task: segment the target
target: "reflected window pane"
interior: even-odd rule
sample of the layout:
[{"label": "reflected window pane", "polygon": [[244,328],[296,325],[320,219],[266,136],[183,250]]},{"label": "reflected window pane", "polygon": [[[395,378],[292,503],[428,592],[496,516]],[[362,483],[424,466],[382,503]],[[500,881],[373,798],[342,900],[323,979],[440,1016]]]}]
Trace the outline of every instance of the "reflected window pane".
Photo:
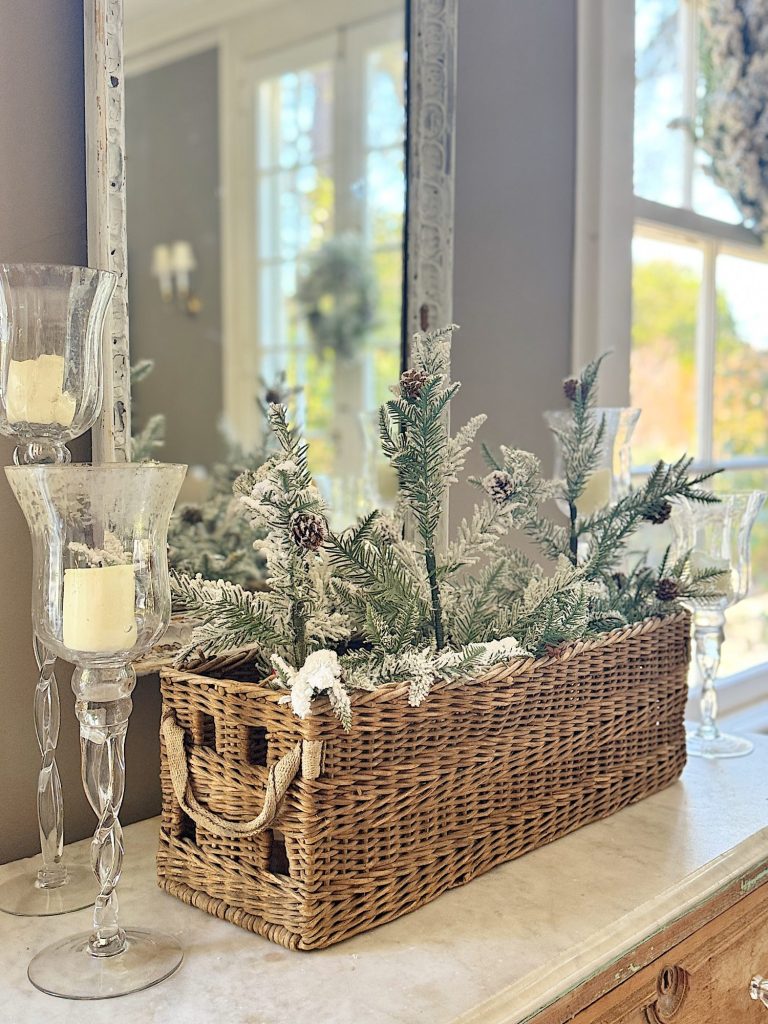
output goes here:
[{"label": "reflected window pane", "polygon": [[702,151],[697,149],[695,161],[693,183],[693,207],[696,212],[708,217],[728,223],[737,224],[742,222],[742,218],[733,200],[727,191],[719,185],[713,178],[710,169],[712,160]]},{"label": "reflected window pane", "polygon": [[256,216],[256,234],[259,241],[259,258],[263,260],[293,259],[320,246],[333,229],[334,188],[329,166],[309,165],[294,170],[265,174],[260,177],[258,185],[258,208]]},{"label": "reflected window pane", "polygon": [[402,41],[396,40],[371,50],[367,56],[367,145],[372,148],[402,145],[405,135],[404,73],[405,64]]},{"label": "reflected window pane", "polygon": [[259,131],[258,136],[259,166],[263,171],[278,167],[291,168],[302,164],[327,161],[332,153],[333,71],[331,64],[326,62],[315,66],[284,74],[260,83],[258,90]]},{"label": "reflected window pane", "polygon": [[[726,611],[727,622],[720,673],[724,677],[768,661],[768,509],[764,504],[752,531],[751,547],[752,584],[747,598]],[[714,490],[768,490],[768,470],[744,471],[729,470],[717,477]]]},{"label": "reflected window pane", "polygon": [[401,246],[405,205],[404,153],[401,147],[383,150],[374,150],[368,154],[366,171],[367,179],[366,190],[367,236],[372,247],[391,246]]},{"label": "reflected window pane", "polygon": [[634,187],[636,195],[670,205],[681,205],[684,197],[683,175],[685,138],[679,120],[684,114],[681,23],[681,0],[638,0],[636,5],[635,34],[636,55],[635,61]]},{"label": "reflected window pane", "polygon": [[638,235],[633,242],[633,324],[630,380],[631,404],[642,409],[633,441],[633,464],[646,465],[661,459],[676,460],[682,452],[696,453],[696,363],[695,358],[700,286],[703,260],[701,250],[691,246],[660,241]]},{"label": "reflected window pane", "polygon": [[370,334],[369,344],[372,348],[373,371],[370,375],[366,393],[366,409],[375,409],[391,397],[390,386],[399,376],[401,359],[400,344],[395,340],[400,338],[402,330],[401,320],[403,285],[403,264],[400,248],[373,253],[372,261],[377,282],[378,298],[378,315]]},{"label": "reflected window pane", "polygon": [[722,459],[768,453],[768,415],[766,411],[766,395],[768,391],[768,319],[765,306],[768,293],[768,264],[722,254],[717,261],[717,331],[714,392],[714,452],[716,458]]}]

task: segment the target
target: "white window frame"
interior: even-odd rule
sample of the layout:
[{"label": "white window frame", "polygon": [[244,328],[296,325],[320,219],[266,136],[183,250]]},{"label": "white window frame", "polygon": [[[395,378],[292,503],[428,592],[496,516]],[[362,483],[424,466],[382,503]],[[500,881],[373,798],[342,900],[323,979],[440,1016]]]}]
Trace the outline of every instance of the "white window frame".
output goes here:
[{"label": "white window frame", "polygon": [[[715,266],[719,252],[768,262],[768,255],[752,232],[740,225],[731,225],[702,216],[691,209],[669,207],[633,195],[634,95],[634,0],[578,0],[577,121],[572,339],[572,366],[574,371],[604,352],[614,353],[606,362],[599,397],[604,405],[628,405],[632,317],[632,240],[636,225],[642,233],[677,241],[688,240],[704,251],[696,358],[709,385],[699,393],[697,429],[700,447],[695,468],[714,469],[712,450],[712,372],[716,348]],[[735,727],[768,732],[768,661],[719,681],[721,715]],[[685,165],[687,169],[684,198],[690,207],[692,172],[695,150],[692,136],[686,132]],[[768,468],[768,455],[727,461],[728,469]],[[689,115],[693,113],[695,100],[695,70],[688,61],[685,95]],[[688,16],[686,30],[695,33],[695,20]],[[689,712],[697,718],[695,694]]]},{"label": "white window frame", "polygon": [[[694,463],[694,469],[704,471],[721,467],[735,470],[768,469],[768,454],[716,460],[713,453],[713,392],[717,339],[716,294],[716,266],[718,255],[728,255],[757,262],[768,263],[768,253],[756,237],[744,227],[713,220],[686,209],[669,207],[635,196],[635,229],[641,236],[695,247],[702,255],[698,324],[696,343],[696,364],[699,369],[697,388],[697,450]],[[650,467],[637,466],[636,472],[646,472]]]}]

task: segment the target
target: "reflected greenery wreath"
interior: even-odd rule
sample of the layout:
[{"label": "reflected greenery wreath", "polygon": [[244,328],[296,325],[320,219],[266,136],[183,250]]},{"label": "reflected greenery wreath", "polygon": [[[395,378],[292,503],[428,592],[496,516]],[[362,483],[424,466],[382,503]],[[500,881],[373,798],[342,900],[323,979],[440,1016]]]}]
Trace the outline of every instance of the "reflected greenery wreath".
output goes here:
[{"label": "reflected greenery wreath", "polygon": [[316,352],[323,358],[329,350],[342,359],[351,360],[363,349],[368,332],[375,324],[378,299],[377,283],[370,254],[362,238],[354,234],[344,234],[329,239],[309,257],[305,273],[301,276],[296,295],[296,300],[302,317],[308,325]]}]

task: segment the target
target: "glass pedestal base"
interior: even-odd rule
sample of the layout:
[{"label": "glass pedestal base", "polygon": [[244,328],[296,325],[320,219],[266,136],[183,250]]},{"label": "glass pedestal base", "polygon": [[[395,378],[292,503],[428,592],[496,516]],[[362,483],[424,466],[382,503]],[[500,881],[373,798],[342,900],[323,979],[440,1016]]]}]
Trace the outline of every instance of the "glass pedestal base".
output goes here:
[{"label": "glass pedestal base", "polygon": [[746,738],[719,732],[712,736],[703,735],[696,727],[689,727],[686,733],[686,746],[688,755],[702,757],[709,759],[733,758],[748,755],[754,750],[754,744]]},{"label": "glass pedestal base", "polygon": [[83,909],[92,905],[98,888],[93,872],[89,867],[70,864],[67,868],[67,878],[63,884],[52,888],[44,887],[37,884],[37,871],[26,871],[17,875],[0,885],[0,910],[11,915],[26,917],[40,917],[61,915]]},{"label": "glass pedestal base", "polygon": [[64,998],[84,1000],[113,998],[148,988],[163,981],[176,971],[183,959],[182,947],[172,936],[163,933],[129,928],[126,932],[126,945],[123,951],[111,956],[94,957],[89,951],[90,932],[80,933],[48,946],[35,956],[28,967],[28,978],[34,986],[47,994]]}]

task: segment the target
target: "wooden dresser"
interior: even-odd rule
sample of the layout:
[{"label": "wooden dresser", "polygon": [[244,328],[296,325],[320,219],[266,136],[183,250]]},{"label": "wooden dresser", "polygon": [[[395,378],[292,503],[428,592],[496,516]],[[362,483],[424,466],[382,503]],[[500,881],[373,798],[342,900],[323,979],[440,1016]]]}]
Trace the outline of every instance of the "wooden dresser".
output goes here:
[{"label": "wooden dresser", "polygon": [[[703,905],[626,954],[620,960],[532,1019],[537,1024],[560,1024],[569,1020],[576,1024],[749,1024],[768,1020],[768,980],[763,987],[761,971],[768,972],[768,863],[727,887]],[[765,1006],[760,994],[765,992]]]}]

